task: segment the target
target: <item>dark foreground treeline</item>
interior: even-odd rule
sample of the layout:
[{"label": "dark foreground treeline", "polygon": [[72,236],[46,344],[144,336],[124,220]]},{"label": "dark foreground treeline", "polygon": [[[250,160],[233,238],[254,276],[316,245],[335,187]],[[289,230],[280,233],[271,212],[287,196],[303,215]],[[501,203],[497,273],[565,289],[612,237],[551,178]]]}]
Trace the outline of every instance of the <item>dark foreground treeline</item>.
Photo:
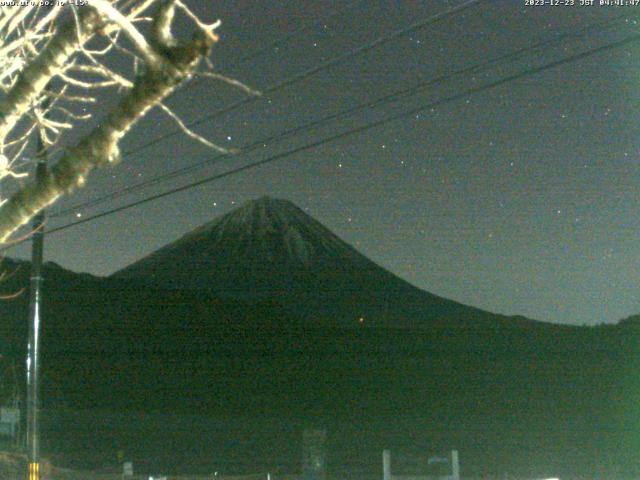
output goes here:
[{"label": "dark foreground treeline", "polygon": [[[200,293],[164,290],[74,274],[53,268],[48,273],[44,307],[43,360],[44,445],[54,457],[73,465],[92,468],[115,464],[117,450],[123,450],[140,465],[185,473],[284,471],[299,468],[302,428],[307,424],[328,429],[328,471],[347,468],[378,472],[382,448],[421,454],[458,449],[465,472],[546,476],[640,473],[640,326],[633,319],[615,326],[568,327],[514,319],[512,327],[505,319],[434,321],[401,328],[377,327],[371,314],[361,324],[350,312],[330,318],[312,307],[284,305],[276,299],[253,302],[210,298]],[[23,363],[26,329],[27,294],[0,304],[1,331],[5,358]],[[5,292],[16,288],[27,280],[19,273],[5,284]]]}]

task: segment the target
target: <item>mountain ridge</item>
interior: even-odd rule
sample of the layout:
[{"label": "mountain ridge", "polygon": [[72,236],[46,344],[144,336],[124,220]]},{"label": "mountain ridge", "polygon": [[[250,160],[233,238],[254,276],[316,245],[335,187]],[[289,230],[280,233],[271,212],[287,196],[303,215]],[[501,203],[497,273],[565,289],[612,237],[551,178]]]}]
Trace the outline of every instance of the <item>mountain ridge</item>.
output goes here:
[{"label": "mountain ridge", "polygon": [[[108,278],[149,283],[167,288],[186,288],[209,291],[214,295],[227,298],[280,298],[286,304],[299,306],[303,303],[307,309],[324,318],[335,317],[337,310],[350,310],[347,322],[371,317],[384,319],[373,324],[379,326],[394,326],[394,318],[429,318],[438,323],[451,316],[472,321],[498,317],[502,322],[527,323],[536,321],[520,316],[510,317],[489,312],[448,299],[418,288],[372,261],[290,201],[262,196],[191,231],[140,260],[113,274]],[[331,304],[340,305],[332,309]]]},{"label": "mountain ridge", "polygon": [[[352,261],[364,263],[370,261],[350,245],[340,239],[321,223],[308,215],[290,201],[265,196],[250,201],[226,214],[188,232],[179,238],[126,267],[112,274],[111,277],[130,277],[147,273],[153,263],[166,261],[163,257],[188,248],[196,241],[200,247],[203,240],[212,248],[228,249],[231,257],[238,261],[250,261],[281,262],[288,266],[295,265],[309,268],[316,262],[340,259],[347,257]],[[214,253],[203,247],[203,254]]]},{"label": "mountain ridge", "polygon": [[[137,422],[133,428],[116,422],[97,432],[95,415],[80,420],[50,414],[52,448],[90,463],[99,449],[104,458],[113,458],[114,438],[118,438],[141,459],[165,456],[166,437],[149,435],[159,424],[148,424],[138,412],[160,411],[183,415],[199,412],[229,421],[229,427],[216,433],[215,441],[203,442],[202,429],[178,424],[185,468],[193,464],[193,451],[202,451],[202,465],[213,466],[213,457],[224,458],[238,448],[224,446],[238,440],[242,417],[278,419],[272,425],[294,419],[326,425],[333,434],[334,466],[348,465],[356,444],[365,452],[375,452],[369,468],[379,470],[379,450],[402,445],[397,435],[399,418],[410,418],[403,428],[414,429],[411,438],[423,446],[435,442],[457,446],[465,457],[465,471],[482,471],[485,465],[527,473],[529,478],[546,478],[528,471],[535,451],[540,468],[554,464],[554,475],[591,471],[602,457],[610,468],[640,468],[636,453],[639,410],[637,372],[640,367],[637,329],[614,325],[597,328],[562,325],[492,314],[423,292],[332,239],[316,244],[312,237],[301,237],[334,263],[316,262],[310,251],[286,246],[282,230],[268,228],[275,216],[253,206],[227,225],[221,246],[231,249],[223,259],[231,261],[239,248],[252,248],[253,233],[266,233],[267,242],[258,246],[280,248],[262,274],[280,270],[281,278],[258,295],[218,296],[233,291],[154,284],[146,278],[100,277],[74,273],[50,263],[45,265],[42,317],[42,396],[44,408],[103,409],[125,412]],[[24,294],[0,304],[0,358],[23,366],[27,334],[29,271],[23,262],[17,273],[3,284],[6,294],[24,289]],[[289,450],[293,440],[267,428],[268,434],[260,444],[266,452],[279,451],[288,462],[299,461],[299,453]],[[194,238],[207,241],[219,219],[177,245],[177,259]],[[260,471],[269,460],[242,454],[245,471]],[[167,468],[177,468],[173,451],[163,459]],[[242,242],[233,225],[243,227],[252,226]],[[235,277],[255,287],[257,276]],[[142,448],[154,444],[157,456]],[[337,434],[347,425],[354,426],[351,432]],[[200,255],[199,245],[185,252]],[[280,255],[294,256],[287,264]],[[8,270],[18,265],[6,260]],[[173,275],[170,261],[166,271]]]}]

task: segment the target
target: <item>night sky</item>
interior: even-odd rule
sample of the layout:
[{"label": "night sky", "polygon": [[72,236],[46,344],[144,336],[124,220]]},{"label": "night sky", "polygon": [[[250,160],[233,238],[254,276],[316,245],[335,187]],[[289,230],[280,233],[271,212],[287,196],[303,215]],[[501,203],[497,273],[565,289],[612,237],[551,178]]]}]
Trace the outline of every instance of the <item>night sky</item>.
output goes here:
[{"label": "night sky", "polygon": [[[445,103],[401,119],[169,197],[61,231],[46,238],[46,258],[72,270],[108,275],[248,200],[267,194],[293,201],[371,259],[424,290],[494,312],[523,315],[540,320],[578,324],[610,323],[640,312],[640,243],[637,239],[640,228],[640,44],[635,42]],[[509,75],[638,34],[639,6],[525,6],[525,0],[488,0],[451,17],[402,36],[195,127],[198,132],[225,146],[237,147],[416,84],[609,19],[619,18],[578,38],[527,53],[515,62],[501,62],[478,73],[459,76],[395,103],[385,104],[244,155],[227,157],[195,172],[102,204],[49,220],[49,229],[344,131],[478,87]],[[458,4],[463,1],[228,1],[189,2],[204,19],[222,19],[221,38],[211,57],[216,69],[260,90]],[[215,155],[184,135],[168,138],[125,158],[119,166],[92,174],[85,189],[52,207],[57,211]],[[200,80],[176,93],[169,102],[188,124],[246,96],[243,92],[210,80]],[[152,112],[122,143],[125,152],[176,129],[162,112]],[[29,248],[23,245],[8,254],[24,256]],[[303,26],[304,31],[278,42]]]}]

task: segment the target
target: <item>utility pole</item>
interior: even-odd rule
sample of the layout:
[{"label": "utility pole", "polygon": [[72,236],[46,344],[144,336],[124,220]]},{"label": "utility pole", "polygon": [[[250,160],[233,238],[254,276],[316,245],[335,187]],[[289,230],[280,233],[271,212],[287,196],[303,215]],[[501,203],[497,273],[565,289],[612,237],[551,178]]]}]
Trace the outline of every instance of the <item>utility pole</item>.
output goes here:
[{"label": "utility pole", "polygon": [[[44,228],[45,214],[43,210],[34,217],[32,225],[32,261],[30,281],[29,326],[28,349],[26,362],[27,380],[27,395],[26,408],[27,424],[26,433],[28,464],[28,480],[40,480],[39,441],[39,380],[41,309],[42,303],[42,271],[44,240]],[[40,133],[37,140],[37,162],[35,176],[36,182],[43,181],[47,171],[47,153],[45,143]],[[49,104],[47,96],[42,104],[43,110],[47,111]]]}]

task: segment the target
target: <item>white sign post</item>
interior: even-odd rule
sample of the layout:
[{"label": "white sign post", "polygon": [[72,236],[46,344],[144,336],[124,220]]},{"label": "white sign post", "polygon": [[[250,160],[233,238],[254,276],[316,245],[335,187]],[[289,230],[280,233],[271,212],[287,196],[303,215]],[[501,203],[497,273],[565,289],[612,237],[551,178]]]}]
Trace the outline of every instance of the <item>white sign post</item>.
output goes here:
[{"label": "white sign post", "polygon": [[383,451],[383,480],[392,480],[391,469],[391,451],[387,449],[386,449],[384,450]]},{"label": "white sign post", "polygon": [[460,475],[459,458],[458,451],[456,450],[452,450],[451,453],[451,460],[452,476],[452,480],[460,480]]}]

